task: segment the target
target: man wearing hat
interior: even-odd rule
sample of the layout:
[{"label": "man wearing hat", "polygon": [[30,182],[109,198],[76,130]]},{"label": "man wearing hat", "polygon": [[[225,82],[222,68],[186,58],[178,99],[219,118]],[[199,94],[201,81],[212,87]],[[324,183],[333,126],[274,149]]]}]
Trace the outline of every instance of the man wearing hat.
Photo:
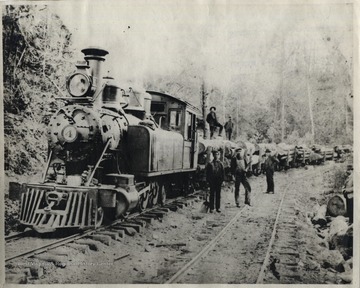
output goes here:
[{"label": "man wearing hat", "polygon": [[245,189],[245,204],[250,206],[251,205],[250,200],[251,191],[251,187],[247,179],[246,173],[247,173],[248,164],[245,159],[245,151],[240,147],[235,150],[235,155],[236,156],[231,159],[231,170],[233,174],[235,177],[235,202],[237,207],[240,207],[239,200],[240,183],[242,183]]},{"label": "man wearing hat", "polygon": [[[212,151],[214,157],[213,161],[207,164],[206,169],[206,177],[210,187],[210,213],[213,213],[214,207],[215,206],[218,213],[220,213],[221,187],[222,183],[224,180],[224,170],[222,162],[218,159],[220,159],[220,151],[216,150]],[[215,201],[215,205],[214,204]]]},{"label": "man wearing hat", "polygon": [[274,183],[273,176],[275,169],[276,164],[279,163],[279,160],[275,157],[271,155],[271,151],[267,148],[265,154],[266,152],[266,158],[264,164],[264,169],[266,173],[267,186],[267,190],[266,193],[274,193]]},{"label": "man wearing hat", "polygon": [[347,179],[345,180],[345,184],[343,190],[343,194],[346,201],[347,214],[349,217],[349,223],[353,223],[353,203],[354,205],[353,194],[353,165],[350,163],[348,163],[347,167],[346,176],[347,174]]},{"label": "man wearing hat", "polygon": [[234,123],[232,121],[231,116],[229,116],[229,120],[226,122],[224,126],[227,139],[230,140],[231,140],[232,130],[233,132]]},{"label": "man wearing hat", "polygon": [[217,117],[215,111],[216,111],[216,107],[212,106],[208,115],[207,116],[206,120],[209,124],[210,128],[210,139],[214,138],[213,137],[213,135],[216,129],[216,127],[220,127],[219,134],[220,137],[223,129],[223,126],[218,122]]}]

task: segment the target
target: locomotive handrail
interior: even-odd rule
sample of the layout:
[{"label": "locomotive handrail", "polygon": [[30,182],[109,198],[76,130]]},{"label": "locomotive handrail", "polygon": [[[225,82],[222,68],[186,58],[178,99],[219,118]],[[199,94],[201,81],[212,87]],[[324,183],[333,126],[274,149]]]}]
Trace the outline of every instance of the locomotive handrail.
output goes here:
[{"label": "locomotive handrail", "polygon": [[46,165],[46,169],[42,179],[42,183],[45,183],[47,174],[49,169],[50,164],[53,151],[54,150],[50,150],[49,157],[48,155],[48,160]]},{"label": "locomotive handrail", "polygon": [[110,137],[107,141],[107,142],[100,157],[99,158],[99,159],[94,168],[87,182],[86,181],[86,186],[89,186],[94,176],[96,171],[100,164],[107,149],[110,144],[111,139]]},{"label": "locomotive handrail", "polygon": [[104,89],[106,85],[106,83],[104,83],[98,93],[93,96],[90,101],[91,103],[95,102],[95,101]]}]

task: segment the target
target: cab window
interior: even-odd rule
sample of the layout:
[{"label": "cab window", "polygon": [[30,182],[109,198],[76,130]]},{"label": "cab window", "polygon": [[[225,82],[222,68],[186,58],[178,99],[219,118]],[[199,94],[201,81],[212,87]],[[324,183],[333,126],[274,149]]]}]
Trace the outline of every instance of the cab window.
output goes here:
[{"label": "cab window", "polygon": [[171,130],[173,130],[180,131],[181,125],[181,110],[176,110],[172,109],[171,111],[170,109],[170,121],[169,126]]}]

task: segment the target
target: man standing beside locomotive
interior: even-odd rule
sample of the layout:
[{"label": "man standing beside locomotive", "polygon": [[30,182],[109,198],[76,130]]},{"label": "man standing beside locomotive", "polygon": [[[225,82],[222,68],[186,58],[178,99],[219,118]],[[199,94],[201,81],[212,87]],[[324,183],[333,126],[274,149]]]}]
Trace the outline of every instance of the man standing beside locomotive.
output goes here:
[{"label": "man standing beside locomotive", "polygon": [[246,173],[247,173],[248,164],[245,159],[245,155],[246,154],[242,153],[242,148],[240,147],[235,150],[236,154],[234,155],[236,156],[231,159],[231,170],[232,172],[235,177],[235,202],[237,207],[240,207],[239,200],[240,183],[242,183],[245,189],[245,204],[251,206],[250,200],[251,192],[251,187],[247,179]]},{"label": "man standing beside locomotive", "polygon": [[213,154],[214,158],[212,162],[208,163],[206,169],[206,177],[210,187],[210,213],[213,213],[214,207],[214,206],[216,206],[216,210],[219,214],[220,212],[221,188],[222,183],[224,180],[224,170],[222,162],[219,160],[220,156],[220,152],[217,150],[213,150]]},{"label": "man standing beside locomotive", "polygon": [[264,169],[266,173],[267,186],[267,190],[266,193],[273,193],[274,195],[274,183],[273,176],[275,169],[276,163],[279,163],[279,161],[276,157],[271,155],[271,151],[268,149],[266,149],[266,158],[264,164]]},{"label": "man standing beside locomotive", "polygon": [[343,194],[345,198],[346,202],[347,215],[349,216],[349,223],[353,223],[353,218],[354,214],[353,209],[354,196],[353,181],[353,166],[352,164],[348,164],[346,173],[347,177],[343,190]]},{"label": "man standing beside locomotive", "polygon": [[231,140],[232,132],[233,131],[234,123],[232,121],[231,116],[229,116],[229,120],[225,123],[224,128],[225,128],[226,136],[228,140]]},{"label": "man standing beside locomotive", "polygon": [[223,128],[223,126],[218,122],[217,117],[215,112],[216,110],[216,108],[214,106],[210,108],[210,111],[207,116],[206,120],[209,124],[210,128],[210,139],[212,139],[215,131],[216,129],[216,127],[218,127],[220,128],[219,132],[219,136],[221,136]]}]

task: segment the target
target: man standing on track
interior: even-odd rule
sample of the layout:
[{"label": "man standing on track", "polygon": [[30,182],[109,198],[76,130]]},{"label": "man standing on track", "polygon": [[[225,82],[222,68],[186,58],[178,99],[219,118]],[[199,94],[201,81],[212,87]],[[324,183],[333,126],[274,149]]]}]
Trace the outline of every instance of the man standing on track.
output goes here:
[{"label": "man standing on track", "polygon": [[208,163],[206,169],[206,177],[210,187],[210,213],[213,213],[214,207],[214,206],[216,206],[216,210],[219,214],[220,212],[221,188],[222,183],[224,180],[224,170],[222,162],[219,160],[220,156],[220,152],[218,150],[214,150],[213,153],[214,158],[212,162]]},{"label": "man standing on track", "polygon": [[216,127],[218,127],[220,128],[219,132],[219,136],[221,136],[223,128],[223,126],[218,122],[217,118],[216,113],[215,114],[216,108],[211,106],[210,111],[207,116],[206,120],[209,124],[210,128],[210,139],[213,139],[213,136],[216,129]]},{"label": "man standing on track", "polygon": [[271,155],[271,151],[268,149],[266,149],[266,159],[264,164],[264,168],[266,173],[267,186],[267,190],[266,193],[273,193],[274,195],[274,183],[273,176],[275,169],[276,163],[279,163],[279,160],[275,157]]},{"label": "man standing on track", "polygon": [[246,172],[247,174],[247,164],[245,159],[245,155],[241,147],[235,150],[236,154],[234,155],[236,156],[231,159],[231,170],[233,174],[235,177],[235,202],[237,207],[240,207],[239,200],[240,183],[242,183],[245,189],[245,204],[251,206],[250,195],[251,197],[251,187],[247,179]]},{"label": "man standing on track", "polygon": [[347,213],[349,217],[349,223],[353,223],[353,205],[354,200],[353,179],[353,166],[352,164],[348,164],[347,167],[347,172],[346,170],[347,178],[343,189],[343,193],[346,200]]}]

